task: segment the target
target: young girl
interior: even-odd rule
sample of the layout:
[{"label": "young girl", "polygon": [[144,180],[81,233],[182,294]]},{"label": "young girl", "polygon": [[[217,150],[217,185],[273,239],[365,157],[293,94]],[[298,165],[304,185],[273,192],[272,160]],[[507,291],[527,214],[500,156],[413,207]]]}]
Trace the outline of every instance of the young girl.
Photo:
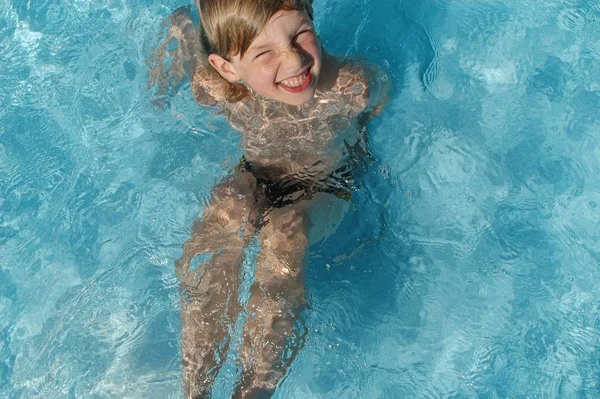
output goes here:
[{"label": "young girl", "polygon": [[154,77],[159,84],[159,94],[167,93],[168,85],[177,86],[184,75],[190,76],[194,97],[199,104],[215,106],[242,135],[244,157],[232,174],[215,189],[201,219],[194,224],[192,236],[184,245],[184,254],[176,263],[177,274],[181,282],[182,308],[182,351],[185,392],[187,398],[205,398],[228,350],[228,333],[242,310],[238,295],[244,250],[252,237],[258,236],[260,244],[244,330],[244,340],[240,353],[242,374],[235,398],[269,398],[304,341],[299,316],[307,304],[303,265],[308,243],[307,232],[308,212],[328,197],[337,201],[349,199],[353,183],[353,170],[369,162],[364,124],[379,106],[384,89],[374,90],[375,74],[358,63],[336,59],[322,49],[312,21],[312,0],[196,0],[201,20],[199,34],[186,9],[179,9],[170,19],[171,24],[163,52],[177,39],[179,45],[172,51],[173,65],[166,73],[159,64]]}]

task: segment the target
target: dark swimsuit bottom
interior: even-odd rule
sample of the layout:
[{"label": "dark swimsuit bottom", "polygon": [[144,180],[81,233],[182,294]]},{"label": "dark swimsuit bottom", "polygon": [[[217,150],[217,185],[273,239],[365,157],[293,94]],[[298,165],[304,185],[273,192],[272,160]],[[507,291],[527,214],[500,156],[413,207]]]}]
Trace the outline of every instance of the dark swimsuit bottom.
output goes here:
[{"label": "dark swimsuit bottom", "polygon": [[[258,184],[261,188],[268,207],[273,208],[281,208],[300,201],[309,199],[319,192],[332,194],[339,198],[347,201],[351,199],[352,191],[357,190],[356,177],[363,173],[374,162],[374,158],[370,153],[368,143],[368,136],[366,135],[354,144],[344,143],[348,157],[341,167],[328,174],[313,173],[308,169],[302,173],[290,175],[277,167],[260,165],[249,161],[243,156],[234,171],[239,172],[250,172],[257,180]],[[366,126],[370,113],[364,112],[358,116],[357,126]]]},{"label": "dark swimsuit bottom", "polygon": [[332,194],[341,199],[346,200],[350,200],[352,191],[354,187],[354,179],[351,166],[343,167],[321,178],[313,179],[296,175],[290,175],[283,173],[281,169],[275,167],[258,165],[248,161],[243,156],[235,170],[237,172],[249,172],[256,178],[258,186],[262,189],[268,207],[279,208],[312,198],[316,193],[320,192]]}]

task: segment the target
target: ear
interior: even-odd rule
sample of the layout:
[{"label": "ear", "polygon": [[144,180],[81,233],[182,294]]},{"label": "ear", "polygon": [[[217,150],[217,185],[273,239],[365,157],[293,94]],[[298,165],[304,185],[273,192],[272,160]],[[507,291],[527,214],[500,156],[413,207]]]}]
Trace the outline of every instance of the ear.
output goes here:
[{"label": "ear", "polygon": [[213,66],[222,77],[232,83],[233,83],[239,80],[239,76],[235,68],[231,62],[216,54],[209,54],[208,59],[209,63]]}]

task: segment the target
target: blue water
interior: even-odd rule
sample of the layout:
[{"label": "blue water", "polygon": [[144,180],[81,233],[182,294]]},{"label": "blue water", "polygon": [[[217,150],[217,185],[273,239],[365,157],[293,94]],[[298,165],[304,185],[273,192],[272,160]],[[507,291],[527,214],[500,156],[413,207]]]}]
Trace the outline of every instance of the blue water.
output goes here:
[{"label": "blue water", "polygon": [[[361,181],[361,187],[335,234],[312,244],[306,267],[311,307],[307,314],[308,341],[277,393],[276,398],[600,398],[600,1],[462,0],[315,0],[317,27],[328,50],[338,54],[361,54],[379,63],[394,81],[391,101],[381,116],[368,125],[376,163]],[[179,295],[174,266],[194,218],[201,213],[212,188],[241,156],[239,136],[209,110],[198,108],[185,84],[164,113],[151,106],[152,91],[146,87],[147,60],[161,33],[161,20],[185,0],[0,0],[0,398],[181,398]],[[236,370],[231,361],[219,378],[215,397],[227,398]]]}]

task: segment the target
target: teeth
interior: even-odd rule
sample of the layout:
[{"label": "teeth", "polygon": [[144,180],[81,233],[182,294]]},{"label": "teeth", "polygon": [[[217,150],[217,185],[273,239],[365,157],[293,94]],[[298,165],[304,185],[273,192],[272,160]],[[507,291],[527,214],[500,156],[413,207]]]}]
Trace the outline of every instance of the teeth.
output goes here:
[{"label": "teeth", "polygon": [[306,72],[301,75],[297,77],[290,78],[280,81],[280,84],[282,84],[289,87],[297,87],[301,85],[304,81],[308,75],[308,69]]}]

